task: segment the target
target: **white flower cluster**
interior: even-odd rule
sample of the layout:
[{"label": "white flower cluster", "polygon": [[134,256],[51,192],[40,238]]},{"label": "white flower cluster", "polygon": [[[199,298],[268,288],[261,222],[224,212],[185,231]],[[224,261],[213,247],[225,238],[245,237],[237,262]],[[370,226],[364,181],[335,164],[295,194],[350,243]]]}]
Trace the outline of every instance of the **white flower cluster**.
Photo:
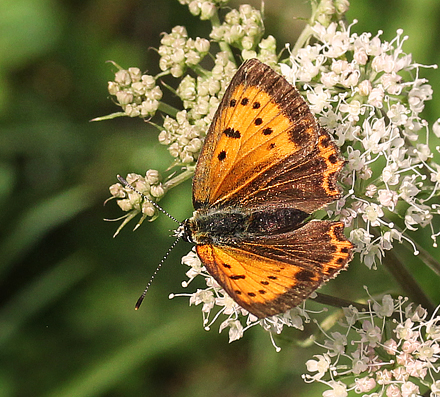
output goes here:
[{"label": "white flower cluster", "polygon": [[158,50],[160,57],[159,66],[162,71],[169,71],[173,77],[181,77],[188,66],[192,67],[199,64],[200,62],[209,51],[210,47],[210,43],[207,39],[199,38],[193,39],[189,38],[185,27],[181,26],[177,26],[172,29],[171,33],[165,33],[161,40],[161,45]]},{"label": "white flower cluster", "polygon": [[218,107],[221,98],[227,87],[227,82],[229,82],[236,70],[235,64],[228,59],[226,53],[221,52],[216,55],[215,64],[211,72],[197,78],[187,75],[182,80],[176,92],[181,99],[185,110],[178,112],[175,118],[166,115],[163,125],[163,128],[159,135],[159,142],[167,146],[171,155],[178,160],[179,164],[189,164],[195,162],[202,146],[203,140],[212,121],[214,114]]},{"label": "white flower cluster", "polygon": [[[277,347],[273,338],[273,334],[280,334],[284,326],[296,328],[302,330],[304,321],[309,323],[310,319],[306,311],[302,307],[297,307],[281,315],[278,315],[260,320],[255,316],[251,314],[241,307],[225,292],[208,272],[193,249],[187,255],[182,258],[182,264],[189,266],[190,268],[186,273],[188,280],[183,282],[182,285],[185,289],[195,277],[200,276],[204,277],[207,287],[206,289],[198,289],[195,293],[187,294],[183,293],[177,294],[171,294],[170,298],[181,296],[186,296],[190,298],[190,304],[198,305],[202,304],[203,324],[206,330],[209,330],[211,326],[218,318],[222,314],[228,317],[220,324],[219,329],[220,333],[224,328],[229,328],[229,342],[233,342],[243,336],[244,331],[255,325],[261,325],[269,334],[274,347],[279,351],[279,347]],[[212,319],[210,317],[212,309],[218,309]],[[242,325],[243,317],[245,317],[245,326]]]},{"label": "white flower cluster", "polygon": [[380,303],[374,300],[370,302],[371,309],[367,312],[359,312],[353,307],[344,309],[345,318],[340,322],[343,332],[332,332],[320,346],[326,351],[306,362],[307,369],[311,374],[302,375],[306,382],[320,382],[331,388],[323,393],[323,397],[346,397],[350,390],[365,397],[376,397],[387,396],[404,397],[421,396],[420,388],[431,388],[431,396],[437,396],[440,384],[438,377],[440,360],[440,317],[436,312],[427,320],[427,312],[419,306],[414,310],[411,304],[403,307],[404,299],[393,300],[390,295],[385,295]]},{"label": "white flower cluster", "polygon": [[200,20],[208,20],[214,17],[217,11],[217,8],[226,5],[230,0],[179,0],[180,3],[184,5],[188,5],[190,13],[196,16],[200,16]]},{"label": "white flower cluster", "polygon": [[[400,242],[404,239],[412,243],[404,232],[427,226],[431,227],[434,246],[439,232],[433,231],[432,216],[440,213],[439,206],[432,199],[440,193],[439,165],[434,163],[429,146],[429,125],[420,115],[425,101],[431,99],[432,89],[419,75],[420,65],[412,62],[411,56],[403,52],[402,45],[406,38],[402,37],[402,31],[398,31],[395,39],[390,42],[382,41],[379,35],[349,33],[351,26],[346,29],[342,24],[332,23],[327,27],[317,24],[312,27],[317,42],[292,53],[289,60],[292,66],[282,64],[281,69],[286,78],[301,88],[320,123],[332,132],[337,143],[346,153],[348,161],[342,181],[347,187],[348,194],[332,208],[352,231],[350,237],[365,264],[369,267],[375,267],[386,251],[392,248],[395,241]],[[397,226],[399,220],[395,215],[398,206],[404,222]],[[414,254],[418,253],[414,246]]]},{"label": "white flower cluster", "polygon": [[[120,208],[127,213],[124,217],[124,222],[120,225],[115,234],[115,237],[119,232],[128,222],[139,214],[143,214],[134,229],[138,228],[147,217],[153,218],[156,214],[156,210],[153,204],[131,189],[117,182],[109,188],[112,197],[109,199],[116,199]],[[145,177],[134,173],[127,174],[126,181],[138,191],[153,201],[158,201],[165,193],[165,189],[161,182],[159,171],[150,169],[146,172]]]},{"label": "white flower cluster", "polygon": [[260,11],[245,3],[244,5],[240,5],[239,10],[234,9],[227,13],[223,24],[213,27],[210,37],[215,41],[220,42],[224,42],[237,48],[242,50],[242,54],[246,60],[247,58],[247,51],[251,51],[251,54],[254,54],[254,50],[260,42],[264,31],[263,19]]},{"label": "white flower cluster", "polygon": [[150,75],[142,74],[139,68],[133,67],[126,70],[121,68],[114,64],[119,69],[115,74],[115,80],[108,83],[108,90],[110,94],[116,97],[116,101],[122,108],[127,116],[134,117],[152,117],[156,112],[159,106],[159,102],[162,97],[162,92],[159,86],[156,85],[156,79]]}]

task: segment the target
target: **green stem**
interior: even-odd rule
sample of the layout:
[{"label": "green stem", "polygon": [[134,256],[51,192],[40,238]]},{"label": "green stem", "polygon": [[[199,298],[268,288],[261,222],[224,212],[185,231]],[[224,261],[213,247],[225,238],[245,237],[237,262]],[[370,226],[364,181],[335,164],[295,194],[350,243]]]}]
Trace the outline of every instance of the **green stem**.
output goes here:
[{"label": "green stem", "polygon": [[415,243],[418,251],[419,251],[419,256],[422,261],[426,265],[438,276],[440,276],[440,263],[432,257],[430,253],[419,245],[419,244]]},{"label": "green stem", "polygon": [[305,43],[306,44],[313,33],[312,27],[308,24],[304,29],[297,40],[291,52],[292,56],[296,56],[299,50],[304,47]]},{"label": "green stem", "polygon": [[[226,42],[222,41],[218,43],[221,50],[222,51],[227,53],[228,55],[228,59],[232,62],[236,63],[235,62],[234,56],[230,47]],[[220,20],[218,15],[218,11],[216,9],[216,11],[210,20],[213,27],[218,27],[222,24],[220,24]]]},{"label": "green stem", "polygon": [[207,77],[211,74],[207,70],[203,68],[198,64],[190,67],[200,76]]},{"label": "green stem", "polygon": [[366,311],[370,310],[369,305],[356,302],[320,293],[315,293],[318,295],[312,300],[314,301],[323,304],[339,308],[352,306],[359,310],[360,311]]},{"label": "green stem", "polygon": [[161,72],[155,76],[155,80],[157,80],[162,77],[166,76],[170,74],[170,71],[168,70]]},{"label": "green stem", "polygon": [[[419,243],[413,241],[419,253],[418,257],[422,260],[422,262],[426,265],[438,276],[440,276],[440,263],[426,250],[418,244]],[[396,225],[394,225],[394,229],[396,229],[399,233],[403,234],[402,230]]]},{"label": "green stem", "polygon": [[163,185],[165,190],[167,191],[185,181],[193,176],[195,167],[193,166],[192,166],[187,169],[181,173],[167,181]]},{"label": "green stem", "polygon": [[408,270],[394,252],[395,250],[386,251],[383,262],[384,265],[412,301],[421,305],[431,313],[435,310],[435,306]]},{"label": "green stem", "polygon": [[110,120],[119,117],[127,116],[128,115],[124,112],[117,112],[108,115],[95,118],[89,121],[91,121],[92,122],[99,121]]},{"label": "green stem", "polygon": [[164,113],[170,115],[168,116],[176,117],[176,116],[179,111],[179,110],[163,102],[160,102],[159,105],[158,110],[159,110]]}]

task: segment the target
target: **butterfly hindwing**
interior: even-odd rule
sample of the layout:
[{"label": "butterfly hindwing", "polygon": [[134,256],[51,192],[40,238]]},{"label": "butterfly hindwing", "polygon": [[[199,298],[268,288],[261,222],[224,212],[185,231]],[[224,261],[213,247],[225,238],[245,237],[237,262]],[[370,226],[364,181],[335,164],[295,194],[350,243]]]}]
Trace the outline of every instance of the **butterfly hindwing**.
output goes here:
[{"label": "butterfly hindwing", "polygon": [[315,120],[298,91],[283,78],[269,67],[254,59],[244,63],[233,78],[221,102],[208,133],[198,161],[193,181],[193,202],[196,209],[206,206],[226,206],[255,180],[263,176],[276,166],[299,161],[313,151],[317,142],[319,129]]},{"label": "butterfly hindwing", "polygon": [[343,226],[341,222],[312,221],[293,231],[274,236],[268,238],[264,236],[239,242],[234,245],[198,245],[196,249],[199,256],[209,272],[225,290],[241,306],[259,318],[263,318],[286,311],[290,308],[299,304],[328,279],[336,276],[338,272],[344,268],[351,257],[351,243],[347,241],[343,235]]}]

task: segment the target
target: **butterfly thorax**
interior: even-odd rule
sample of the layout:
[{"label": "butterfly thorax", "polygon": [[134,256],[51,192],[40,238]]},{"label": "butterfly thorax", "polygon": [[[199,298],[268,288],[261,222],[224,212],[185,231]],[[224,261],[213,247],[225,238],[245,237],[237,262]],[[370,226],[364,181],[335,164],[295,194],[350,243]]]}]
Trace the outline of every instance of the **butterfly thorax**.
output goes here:
[{"label": "butterfly thorax", "polygon": [[292,208],[283,208],[247,209],[232,207],[227,208],[220,208],[200,209],[195,212],[192,218],[187,219],[184,223],[182,237],[186,241],[197,244],[224,245],[231,245],[240,241],[247,240],[260,236],[264,236],[279,234],[292,231],[302,226],[304,220],[309,217],[308,213]]}]

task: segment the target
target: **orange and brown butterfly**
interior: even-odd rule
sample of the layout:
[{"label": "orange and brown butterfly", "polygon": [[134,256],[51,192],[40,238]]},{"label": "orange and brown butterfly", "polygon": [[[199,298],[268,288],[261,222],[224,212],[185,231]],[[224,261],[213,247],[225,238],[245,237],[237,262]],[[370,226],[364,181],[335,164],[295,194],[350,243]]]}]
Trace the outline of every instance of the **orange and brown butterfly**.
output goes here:
[{"label": "orange and brown butterfly", "polygon": [[180,228],[182,238],[196,245],[196,252],[210,274],[239,305],[260,319],[285,312],[301,303],[315,290],[346,267],[351,258],[353,245],[344,237],[342,222],[312,220],[307,222],[313,212],[341,197],[337,181],[344,162],[337,146],[333,143],[328,132],[318,124],[299,92],[280,75],[268,66],[255,59],[251,59],[242,64],[233,78],[214,117],[198,160],[193,181],[193,204],[196,211]]}]

